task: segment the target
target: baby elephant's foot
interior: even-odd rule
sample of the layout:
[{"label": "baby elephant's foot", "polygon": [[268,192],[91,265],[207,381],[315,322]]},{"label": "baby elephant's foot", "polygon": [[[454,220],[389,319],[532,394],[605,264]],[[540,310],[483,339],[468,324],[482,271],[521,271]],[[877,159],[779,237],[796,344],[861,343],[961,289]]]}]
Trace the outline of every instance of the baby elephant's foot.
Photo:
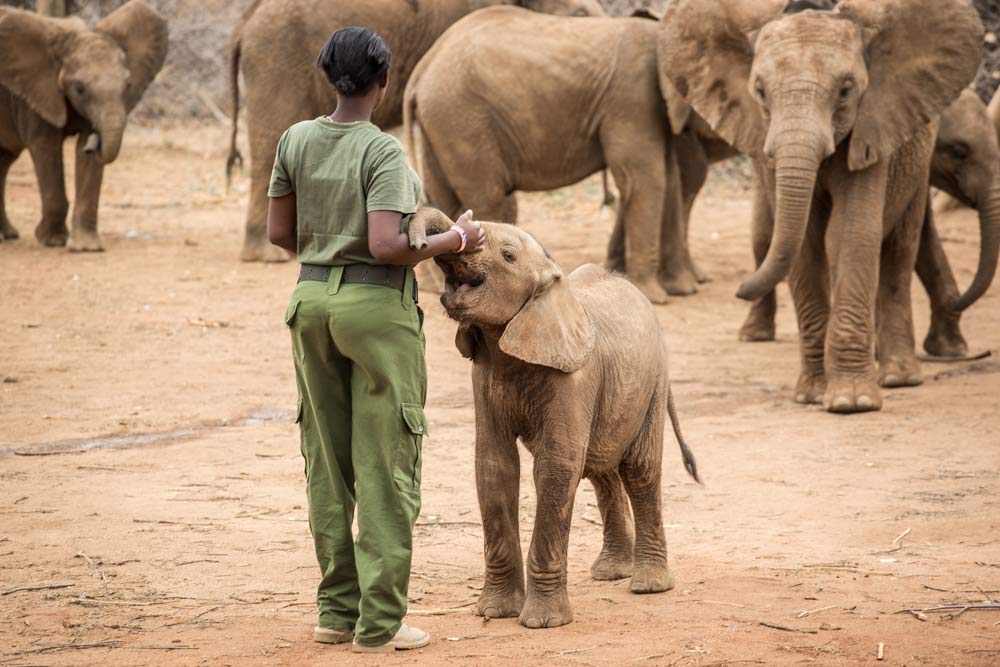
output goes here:
[{"label": "baby elephant's foot", "polygon": [[839,413],[851,413],[880,410],[882,406],[882,398],[878,383],[872,378],[865,376],[844,376],[842,377],[829,379],[823,401],[824,408],[830,412]]},{"label": "baby elephant's foot", "polygon": [[942,317],[932,316],[931,325],[923,344],[925,351],[932,356],[947,358],[965,358],[968,354],[968,346],[960,330],[960,315]]},{"label": "baby elephant's foot", "polygon": [[807,373],[803,372],[799,377],[795,391],[795,402],[802,404],[817,404],[821,403],[827,387],[826,377],[824,373]]},{"label": "baby elephant's foot", "polygon": [[66,248],[71,252],[99,252],[105,250],[97,232],[90,230],[83,231],[74,229]]},{"label": "baby elephant's foot", "polygon": [[622,555],[604,549],[592,565],[591,570],[592,578],[596,580],[609,581],[624,579],[633,575],[633,564],[631,555]]},{"label": "baby elephant's foot", "polygon": [[698,282],[695,276],[689,271],[682,271],[672,275],[662,275],[660,281],[663,289],[665,289],[667,294],[674,296],[685,296],[694,294],[698,291],[697,286]]},{"label": "baby elephant's foot", "polygon": [[914,354],[910,353],[905,355],[891,356],[880,364],[880,383],[882,387],[892,387],[915,386],[923,384],[923,375],[919,361]]},{"label": "baby elephant's foot", "polygon": [[645,278],[641,279],[636,279],[631,282],[644,294],[651,303],[656,304],[665,304],[668,300],[668,294],[655,278]]},{"label": "baby elephant's foot", "polygon": [[639,594],[648,594],[664,592],[673,588],[675,584],[665,560],[661,562],[636,563],[630,586],[630,591]]},{"label": "baby elephant's foot", "polygon": [[533,629],[558,627],[572,622],[573,616],[567,593],[565,590],[553,595],[529,595],[519,616],[519,622],[526,627]]},{"label": "baby elephant's foot", "polygon": [[739,340],[743,342],[767,342],[775,340],[775,324],[773,315],[760,312],[755,306],[748,315],[739,332]]},{"label": "baby elephant's foot", "polygon": [[40,224],[35,231],[36,238],[42,245],[50,247],[61,247],[66,245],[68,238],[68,232],[65,227],[51,228],[42,224]]},{"label": "baby elephant's foot", "polygon": [[0,241],[5,240],[17,240],[20,236],[18,231],[8,220],[0,220]]},{"label": "baby elephant's foot", "polygon": [[517,617],[521,612],[524,605],[525,598],[524,591],[495,588],[488,586],[483,591],[474,609],[475,615],[490,618],[504,618]]}]

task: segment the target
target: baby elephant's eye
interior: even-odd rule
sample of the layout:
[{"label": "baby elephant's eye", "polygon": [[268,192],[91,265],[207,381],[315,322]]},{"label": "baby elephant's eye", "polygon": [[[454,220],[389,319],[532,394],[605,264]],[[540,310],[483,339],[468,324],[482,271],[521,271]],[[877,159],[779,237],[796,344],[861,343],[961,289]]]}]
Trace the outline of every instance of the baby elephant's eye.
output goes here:
[{"label": "baby elephant's eye", "polygon": [[960,143],[949,146],[947,150],[950,155],[954,158],[961,161],[967,159],[970,153],[969,147],[963,143]]},{"label": "baby elephant's eye", "polygon": [[503,259],[509,263],[513,263],[516,259],[514,252],[509,249],[504,248],[501,252]]}]

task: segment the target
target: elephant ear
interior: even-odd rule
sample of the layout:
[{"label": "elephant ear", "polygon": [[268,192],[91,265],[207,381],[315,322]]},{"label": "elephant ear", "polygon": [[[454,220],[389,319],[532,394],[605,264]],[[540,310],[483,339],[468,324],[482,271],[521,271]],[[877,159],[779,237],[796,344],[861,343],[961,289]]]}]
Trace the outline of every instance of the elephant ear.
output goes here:
[{"label": "elephant ear", "polygon": [[974,77],[982,59],[983,28],[977,13],[968,0],[846,0],[838,5],[837,12],[853,21],[861,27],[866,46],[869,72],[869,85],[861,101],[851,138],[848,159],[849,169],[859,170],[885,159],[953,102]]},{"label": "elephant ear", "polygon": [[169,38],[167,22],[162,16],[141,0],[131,0],[98,22],[95,27],[98,31],[108,35],[125,51],[131,86],[127,96],[126,105],[129,110],[133,109],[138,103],[145,91],[162,67],[167,55]]},{"label": "elephant ear", "polygon": [[580,369],[594,348],[596,336],[592,321],[573,293],[560,269],[552,261],[539,283],[540,287],[508,324],[499,342],[500,349],[507,354],[528,363],[544,366],[569,373]]},{"label": "elephant ear", "polygon": [[666,105],[669,122],[673,135],[681,134],[687,125],[692,110],[690,105],[679,93],[665,73],[665,68],[659,66],[659,80],[661,95]]},{"label": "elephant ear", "polygon": [[56,47],[69,35],[56,21],[40,17],[30,12],[18,10],[0,10],[0,85],[7,88],[26,103],[48,123],[57,127],[64,127],[67,121],[67,109],[64,94],[59,83],[61,64]]},{"label": "elephant ear", "polygon": [[662,74],[668,77],[676,89],[725,141],[745,154],[756,155],[762,151],[767,129],[761,109],[750,93],[749,80],[753,59],[752,35],[766,23],[780,16],[788,0],[676,0],[666,10],[657,38],[657,61]]},{"label": "elephant ear", "polygon": [[455,338],[455,344],[462,356],[468,359],[474,359],[479,343],[479,328],[473,325],[463,323],[458,326]]}]

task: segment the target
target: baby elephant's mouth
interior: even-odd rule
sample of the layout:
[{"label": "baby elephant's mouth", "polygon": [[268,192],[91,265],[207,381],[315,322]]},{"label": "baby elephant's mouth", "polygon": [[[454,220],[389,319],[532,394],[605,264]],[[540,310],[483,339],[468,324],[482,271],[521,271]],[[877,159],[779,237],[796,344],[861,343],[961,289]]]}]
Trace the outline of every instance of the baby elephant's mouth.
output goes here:
[{"label": "baby elephant's mouth", "polygon": [[485,276],[475,271],[466,265],[455,262],[439,262],[445,276],[446,295],[455,294],[464,294],[473,290],[483,284],[485,280]]}]

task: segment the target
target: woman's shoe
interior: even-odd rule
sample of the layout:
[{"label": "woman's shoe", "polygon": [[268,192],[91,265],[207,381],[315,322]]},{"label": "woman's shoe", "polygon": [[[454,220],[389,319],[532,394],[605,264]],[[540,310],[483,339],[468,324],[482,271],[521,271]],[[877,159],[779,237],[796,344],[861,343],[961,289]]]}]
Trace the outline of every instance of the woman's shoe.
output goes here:
[{"label": "woman's shoe", "polygon": [[352,643],[352,651],[356,653],[390,653],[396,650],[407,650],[421,648],[427,646],[430,641],[430,635],[422,630],[403,624],[392,639],[386,644],[379,646],[367,646],[361,645],[356,642]]},{"label": "woman's shoe", "polygon": [[317,626],[314,630],[314,641],[322,643],[333,644],[339,644],[352,641],[354,635],[354,631],[340,631],[331,629],[323,628]]}]

